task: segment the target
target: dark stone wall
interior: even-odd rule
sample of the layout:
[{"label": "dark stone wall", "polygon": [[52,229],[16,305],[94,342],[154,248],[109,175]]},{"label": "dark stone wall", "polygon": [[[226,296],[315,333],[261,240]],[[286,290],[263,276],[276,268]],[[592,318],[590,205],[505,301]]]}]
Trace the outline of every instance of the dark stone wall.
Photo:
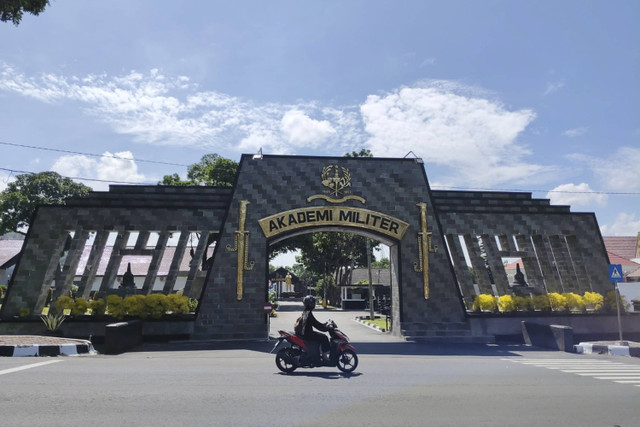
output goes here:
[{"label": "dark stone wall", "polygon": [[[23,249],[22,255],[12,278],[0,315],[4,317],[17,316],[21,308],[29,308],[31,313],[39,313],[44,305],[50,284],[56,279],[56,297],[67,291],[75,274],[75,269],[89,231],[95,231],[99,233],[118,232],[122,235],[133,231],[180,232],[220,230],[231,189],[222,190],[206,187],[194,187],[181,190],[175,187],[145,186],[112,186],[110,193],[93,193],[87,198],[70,201],[66,206],[40,206],[34,215]],[[70,231],[75,233],[62,273],[58,272],[58,262]],[[118,264],[112,267],[117,270]]]},{"label": "dark stone wall", "polygon": [[[573,292],[581,294],[588,290],[603,294],[612,288],[608,278],[608,259],[595,216],[591,213],[571,213],[567,206],[551,206],[546,199],[532,199],[530,193],[456,192],[434,192],[434,198],[441,224],[452,254],[455,272],[469,309],[475,293],[471,276],[467,270],[458,236],[462,235],[466,241],[475,244],[476,253],[470,255],[479,288],[482,293],[492,293],[489,278],[478,255],[477,236],[481,236],[490,259],[494,261],[504,257],[521,257],[529,286],[550,292]],[[508,292],[509,287],[504,282],[502,266],[495,261],[491,266],[498,292],[502,295]],[[496,235],[500,244],[496,243]]]},{"label": "dark stone wall", "polygon": [[[464,302],[470,309],[476,290],[465,262],[459,236],[471,250],[469,256],[476,275],[475,281],[480,292],[492,293],[494,285],[501,295],[509,292],[509,284],[500,257],[521,257],[531,286],[553,292],[583,292],[587,290],[605,293],[609,288],[606,253],[594,214],[571,213],[568,206],[552,206],[546,199],[533,199],[529,193],[443,191],[430,191],[423,163],[417,159],[270,156],[254,159],[249,154],[241,158],[235,188],[139,186],[112,186],[109,192],[96,192],[85,198],[70,201],[66,206],[42,206],[35,215],[1,312],[2,317],[15,317],[23,306],[36,312],[43,307],[51,280],[56,280],[58,295],[65,290],[74,274],[78,258],[89,231],[96,231],[99,235],[116,230],[124,236],[129,232],[207,231],[220,237],[207,275],[192,333],[193,338],[234,339],[265,338],[267,319],[261,308],[267,296],[269,244],[288,235],[266,238],[258,220],[292,209],[337,206],[378,212],[406,222],[409,228],[400,240],[354,224],[303,229],[291,233],[318,231],[344,231],[366,235],[389,245],[392,264],[392,326],[394,333],[418,338],[469,335],[474,333],[466,316]],[[350,174],[349,195],[365,198],[365,203],[355,200],[333,202],[318,198],[309,201],[308,197],[325,194],[322,178],[323,168],[334,165],[348,169]],[[419,261],[420,210],[417,203],[426,203],[428,228],[437,251],[429,254],[430,298],[424,299],[423,275],[414,268]],[[234,247],[239,225],[240,201],[248,201],[245,229],[248,236],[247,264],[253,268],[244,270],[242,299],[237,300],[238,253],[226,249]],[[56,271],[60,254],[71,231],[76,232],[62,273]],[[492,272],[490,276],[484,267],[486,260]],[[112,257],[114,269],[118,260]]]},{"label": "dark stone wall", "polygon": [[[371,210],[392,216],[408,223],[409,227],[402,240],[395,242],[386,237],[386,244],[395,245],[391,253],[398,253],[397,280],[392,291],[394,325],[397,333],[402,329],[405,333],[439,327],[438,325],[464,321],[464,316],[452,271],[438,227],[423,166],[414,159],[393,159],[266,156],[258,160],[245,155],[241,161],[236,185],[228,216],[222,231],[219,249],[215,254],[214,269],[208,277],[195,328],[195,335],[200,338],[211,337],[238,338],[265,337],[266,318],[260,307],[267,297],[268,242],[258,224],[259,219],[284,211],[313,206],[336,206],[322,199],[307,201],[307,197],[324,193],[321,177],[322,169],[330,164],[349,169],[351,176],[351,194],[365,198],[366,204],[350,200],[337,205]],[[241,302],[236,299],[237,254],[226,250],[227,245],[234,246],[234,233],[238,227],[239,203],[242,199],[249,201],[245,228],[250,234],[248,258],[255,263],[253,269],[244,273],[244,294]],[[418,262],[418,239],[420,211],[416,204],[420,202],[428,204],[428,230],[433,232],[433,244],[441,248],[430,256],[430,278],[431,296],[429,300],[424,300],[422,274],[414,270],[414,263]],[[342,230],[362,233],[364,229],[352,228]],[[375,238],[385,240],[384,236],[368,234]]]}]

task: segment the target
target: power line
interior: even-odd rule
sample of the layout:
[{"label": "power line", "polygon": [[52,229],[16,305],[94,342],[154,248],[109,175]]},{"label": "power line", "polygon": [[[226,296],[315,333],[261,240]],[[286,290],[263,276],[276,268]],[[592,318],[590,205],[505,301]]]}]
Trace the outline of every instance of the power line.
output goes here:
[{"label": "power line", "polygon": [[448,190],[446,189],[465,191],[489,191],[512,192],[530,192],[559,193],[582,194],[592,194],[615,195],[640,195],[640,192],[619,192],[593,191],[583,191],[561,190],[554,190],[532,189],[497,189],[475,188],[470,188],[447,186],[431,186],[432,189],[439,189]]},{"label": "power line", "polygon": [[[66,178],[74,180],[91,181],[96,182],[111,183],[116,184],[139,185],[154,185],[158,183],[144,182],[132,182],[109,180],[105,180],[93,178],[77,177],[68,176],[60,175],[62,178]],[[37,172],[16,170],[0,167],[0,170],[10,172],[9,178],[13,173],[28,174],[37,174]]]},{"label": "power line", "polygon": [[[593,191],[580,191],[558,190],[547,190],[513,189],[498,189],[476,188],[470,188],[447,186],[432,186],[431,189],[437,189],[448,190],[446,189],[465,191],[485,191],[508,192],[527,192],[558,193],[581,194],[592,194],[615,195],[640,195],[640,192],[615,192]],[[146,182],[132,182],[109,180],[105,180],[92,178],[64,176],[60,175],[64,178],[107,183],[138,185],[155,185],[158,183]],[[17,170],[0,167],[0,170],[6,171],[10,173],[8,179],[13,173],[30,174],[36,174],[37,172]]]},{"label": "power line", "polygon": [[43,147],[12,143],[8,142],[0,141],[0,145],[4,145],[38,150],[47,151],[58,152],[70,154],[82,155],[94,157],[103,157],[116,159],[121,160],[130,160],[138,162],[142,162],[159,164],[177,166],[182,166],[187,167],[190,165],[167,162],[143,159],[122,157],[114,155],[90,153],[66,150]]}]

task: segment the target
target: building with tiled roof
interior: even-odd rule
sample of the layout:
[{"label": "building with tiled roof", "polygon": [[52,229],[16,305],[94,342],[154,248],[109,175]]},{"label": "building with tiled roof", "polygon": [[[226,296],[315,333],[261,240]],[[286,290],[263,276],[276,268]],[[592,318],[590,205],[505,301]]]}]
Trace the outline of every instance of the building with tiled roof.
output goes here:
[{"label": "building with tiled roof", "polygon": [[640,232],[637,236],[603,236],[603,239],[607,252],[612,253],[629,260],[640,258]]}]

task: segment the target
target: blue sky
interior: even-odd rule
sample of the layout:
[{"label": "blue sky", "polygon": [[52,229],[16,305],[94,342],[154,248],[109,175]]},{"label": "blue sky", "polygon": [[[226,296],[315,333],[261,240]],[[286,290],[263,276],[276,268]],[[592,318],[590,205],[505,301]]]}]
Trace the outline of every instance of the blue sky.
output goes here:
[{"label": "blue sky", "polygon": [[[573,211],[595,212],[604,235],[636,235],[640,228],[640,2],[634,1],[304,1],[55,1],[39,16],[26,15],[20,25],[0,24],[0,190],[20,171],[55,170],[63,175],[130,183],[155,183],[168,173],[186,174],[186,166],[213,152],[238,161],[242,153],[332,155],[368,148],[377,157],[402,157],[411,152],[423,159],[432,188],[533,191],[534,197],[550,198],[554,204],[570,204]],[[108,182],[86,181],[93,189],[107,189]],[[76,153],[28,148],[24,145]],[[121,159],[88,155],[117,155]]]}]

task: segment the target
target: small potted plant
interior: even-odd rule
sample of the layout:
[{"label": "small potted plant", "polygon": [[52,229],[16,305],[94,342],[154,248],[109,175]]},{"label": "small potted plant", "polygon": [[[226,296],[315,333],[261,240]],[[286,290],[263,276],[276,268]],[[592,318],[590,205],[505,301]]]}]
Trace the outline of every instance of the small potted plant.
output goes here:
[{"label": "small potted plant", "polygon": [[60,329],[66,317],[62,312],[55,313],[50,312],[46,315],[41,315],[41,318],[45,326],[48,335],[57,336],[62,336],[62,333]]}]

